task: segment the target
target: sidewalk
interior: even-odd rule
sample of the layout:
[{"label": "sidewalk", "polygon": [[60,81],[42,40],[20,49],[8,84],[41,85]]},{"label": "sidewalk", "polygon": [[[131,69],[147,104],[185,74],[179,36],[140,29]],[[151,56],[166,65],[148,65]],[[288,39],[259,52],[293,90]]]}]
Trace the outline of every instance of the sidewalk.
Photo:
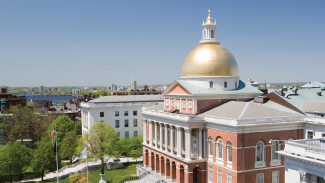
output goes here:
[{"label": "sidewalk", "polygon": [[[76,174],[83,169],[87,168],[86,167],[86,163],[80,163],[80,164],[74,167],[70,168],[68,168],[59,173],[59,179],[60,180],[65,178],[69,176],[70,173],[75,174]],[[57,176],[57,172],[55,171],[56,172],[52,172],[45,175],[43,179],[47,181],[55,181]],[[134,162],[137,161],[132,159],[133,158],[120,158],[120,162],[122,163],[129,162]],[[37,178],[33,179],[29,179],[27,180],[15,181],[16,182],[30,182],[41,181],[41,178]],[[91,162],[89,160],[88,165],[89,166],[95,165],[99,165],[101,164],[100,159],[99,161]],[[105,163],[109,162],[113,162],[113,159],[111,158]],[[142,157],[136,160],[142,161]],[[64,177],[62,178],[60,178],[60,177]]]}]

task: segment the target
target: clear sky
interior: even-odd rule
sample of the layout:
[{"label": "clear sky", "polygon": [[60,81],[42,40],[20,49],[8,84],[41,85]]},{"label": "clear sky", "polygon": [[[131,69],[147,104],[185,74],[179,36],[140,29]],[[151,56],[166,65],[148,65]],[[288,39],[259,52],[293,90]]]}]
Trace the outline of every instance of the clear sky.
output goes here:
[{"label": "clear sky", "polygon": [[19,0],[0,0],[0,7],[0,85],[17,86],[107,86],[113,84],[122,85],[130,85],[131,79],[137,80],[138,85],[149,84],[165,84],[173,82],[181,76],[181,68],[184,60],[188,53],[198,45],[202,35],[202,21],[206,19],[210,8],[212,18],[217,20],[218,27],[217,35],[222,45],[232,52],[238,62],[241,79],[245,81],[250,78],[255,81],[264,82],[289,82],[319,80],[325,82],[325,0],[294,0],[290,1],[276,0],[237,0],[184,1],[176,0],[152,0],[148,1],[132,0],[128,1],[88,0]]}]

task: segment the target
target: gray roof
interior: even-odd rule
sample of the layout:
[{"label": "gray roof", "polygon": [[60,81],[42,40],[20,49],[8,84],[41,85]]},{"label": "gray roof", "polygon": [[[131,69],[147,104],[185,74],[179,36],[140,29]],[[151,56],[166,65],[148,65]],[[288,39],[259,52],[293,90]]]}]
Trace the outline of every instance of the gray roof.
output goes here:
[{"label": "gray roof", "polygon": [[164,109],[164,103],[158,103],[158,104],[151,106],[150,107],[155,109],[163,111]]},{"label": "gray roof", "polygon": [[304,108],[304,112],[318,112],[325,113],[325,101],[306,101]]},{"label": "gray roof", "polygon": [[134,102],[142,102],[155,101],[162,102],[163,100],[163,95],[123,95],[121,96],[106,96],[89,101],[89,103],[117,103]]},{"label": "gray roof", "polygon": [[258,104],[247,102],[243,102],[231,101],[229,102],[224,104],[210,110],[199,115],[199,116],[203,117],[207,115],[208,116],[213,116],[225,118],[238,119],[251,119],[266,118],[285,117],[300,116],[298,115],[271,108],[260,105],[262,104]]},{"label": "gray roof", "polygon": [[[243,82],[242,80],[239,80],[239,85],[237,89],[229,91],[220,91],[208,89],[196,86],[190,83],[185,80],[181,79],[177,80],[173,83],[177,82],[182,86],[189,92],[193,95],[202,95],[225,94],[249,94],[262,95],[263,93],[257,87],[253,87],[251,84]],[[169,88],[164,91],[164,95],[165,94],[175,85],[173,84],[169,86]]]},{"label": "gray roof", "polygon": [[321,87],[325,87],[325,84],[318,81],[312,81],[300,87],[305,88],[314,88]]}]

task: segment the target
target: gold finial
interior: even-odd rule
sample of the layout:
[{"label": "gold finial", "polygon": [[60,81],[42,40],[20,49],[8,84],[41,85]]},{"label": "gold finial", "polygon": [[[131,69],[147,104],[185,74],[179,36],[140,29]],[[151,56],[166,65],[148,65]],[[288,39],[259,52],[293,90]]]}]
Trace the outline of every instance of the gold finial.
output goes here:
[{"label": "gold finial", "polygon": [[209,14],[207,20],[206,18],[206,23],[204,24],[213,24],[213,19],[211,17],[210,12],[211,12],[209,8],[208,12]]}]

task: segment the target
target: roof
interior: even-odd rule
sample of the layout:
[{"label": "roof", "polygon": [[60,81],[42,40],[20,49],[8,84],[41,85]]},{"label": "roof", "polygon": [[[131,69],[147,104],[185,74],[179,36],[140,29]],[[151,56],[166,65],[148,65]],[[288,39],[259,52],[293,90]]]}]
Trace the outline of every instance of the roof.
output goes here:
[{"label": "roof", "polygon": [[[265,103],[261,105],[263,106],[279,110],[286,112],[292,113],[293,114],[302,115],[302,114],[289,108],[279,104],[273,101],[270,100]],[[252,102],[254,102],[253,100]]]},{"label": "roof", "polygon": [[325,113],[325,101],[306,101],[303,111],[306,112],[320,112]]},{"label": "roof", "polygon": [[224,104],[210,110],[199,115],[197,115],[202,117],[207,116],[213,116],[225,118],[236,119],[249,119],[268,118],[285,117],[289,117],[298,116],[298,115],[267,107],[260,105],[262,104],[258,104],[247,102],[243,102],[231,101],[229,102]]},{"label": "roof", "polygon": [[123,95],[125,96],[121,95],[123,96],[106,96],[89,101],[89,103],[120,103],[131,102],[154,101],[163,101],[163,95]]},{"label": "roof", "polygon": [[312,81],[300,87],[305,88],[314,88],[325,87],[325,84],[318,81]]},{"label": "roof", "polygon": [[164,108],[164,103],[159,103],[150,107],[158,110],[162,110],[163,112]]},{"label": "roof", "polygon": [[190,83],[185,80],[181,79],[177,80],[173,83],[173,84],[169,86],[169,88],[165,90],[164,94],[168,94],[167,93],[177,82],[189,92],[193,95],[200,95],[227,94],[249,94],[262,95],[263,93],[258,88],[254,87],[248,83],[246,83],[241,80],[239,80],[239,85],[237,89],[229,91],[221,91],[210,89],[203,88],[198,86],[196,86]]}]

